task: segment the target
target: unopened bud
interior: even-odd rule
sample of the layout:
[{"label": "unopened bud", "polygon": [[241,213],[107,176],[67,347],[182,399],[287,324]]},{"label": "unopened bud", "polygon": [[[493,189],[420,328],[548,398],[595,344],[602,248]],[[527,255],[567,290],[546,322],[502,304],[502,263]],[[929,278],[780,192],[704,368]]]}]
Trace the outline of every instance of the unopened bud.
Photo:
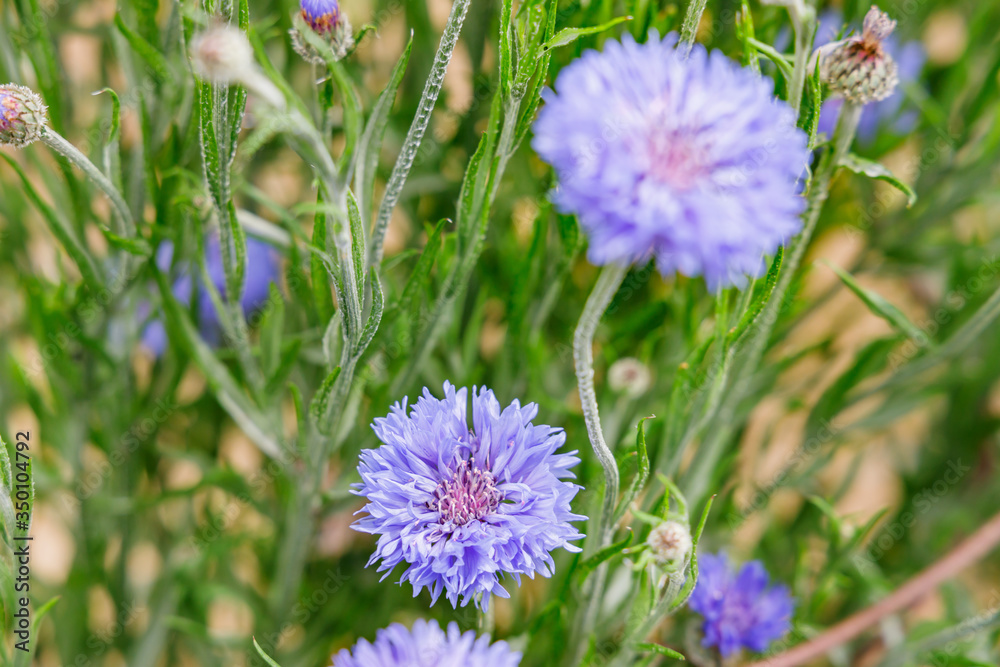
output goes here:
[{"label": "unopened bud", "polygon": [[692,549],[692,539],[688,527],[678,521],[666,520],[653,528],[647,539],[647,544],[656,560],[663,565],[681,566],[685,562]]},{"label": "unopened bud", "polygon": [[253,50],[245,34],[238,29],[229,25],[219,25],[197,35],[192,42],[191,53],[195,70],[199,76],[213,83],[225,85],[241,81],[253,68]]},{"label": "unopened bud", "polygon": [[637,358],[625,357],[614,362],[608,370],[608,385],[613,391],[627,394],[628,396],[635,397],[642,395],[650,388],[652,381],[650,370]]},{"label": "unopened bud", "polygon": [[249,91],[259,96],[274,107],[281,108],[285,105],[284,97],[278,88],[256,68],[253,50],[245,34],[241,30],[226,24],[222,24],[211,28],[197,35],[192,41],[191,54],[195,71],[199,76],[208,81],[219,85],[242,84]]},{"label": "unopened bud", "polygon": [[40,96],[28,88],[13,83],[0,86],[0,145],[8,145],[18,148],[24,147],[39,139],[47,122],[46,108]]},{"label": "unopened bud", "polygon": [[883,42],[892,32],[897,22],[873,5],[865,17],[861,35],[851,37],[823,47],[820,56],[820,76],[833,93],[857,104],[863,104],[884,99],[894,91],[898,83],[897,65],[884,47]]},{"label": "unopened bud", "polygon": [[297,27],[291,30],[292,43],[295,50],[306,61],[320,65],[325,64],[326,59],[309,41],[303,33],[304,30],[310,30],[330,47],[335,60],[341,60],[354,45],[352,28],[347,16],[341,9],[337,0],[301,0],[300,4],[302,21],[307,27]]}]

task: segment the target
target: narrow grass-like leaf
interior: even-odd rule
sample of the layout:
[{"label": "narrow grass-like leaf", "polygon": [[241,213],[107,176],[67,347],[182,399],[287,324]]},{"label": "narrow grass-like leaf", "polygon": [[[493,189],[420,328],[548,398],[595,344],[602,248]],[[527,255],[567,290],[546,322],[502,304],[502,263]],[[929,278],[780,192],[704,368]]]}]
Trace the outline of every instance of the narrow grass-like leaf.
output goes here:
[{"label": "narrow grass-like leaf", "polygon": [[39,636],[39,629],[42,621],[48,613],[60,599],[60,596],[55,596],[49,600],[36,610],[31,625],[29,650],[27,652],[19,650],[15,652],[14,667],[28,667],[31,663],[37,648],[37,639]]},{"label": "narrow grass-like leaf", "polygon": [[632,16],[622,16],[597,26],[582,28],[566,28],[560,31],[554,36],[546,41],[541,48],[541,53],[544,54],[553,49],[570,44],[582,37],[603,32],[623,22],[632,20]]},{"label": "narrow grass-like leaf", "polygon": [[393,70],[388,83],[379,96],[372,110],[358,145],[358,157],[356,161],[355,180],[362,220],[365,225],[370,225],[373,212],[374,182],[382,143],[388,123],[388,118],[408,64],[413,45],[413,35],[412,30],[407,44]]},{"label": "narrow grass-like leaf", "polygon": [[727,345],[731,345],[736,342],[746,333],[750,330],[759,315],[767,304],[776,286],[784,255],[784,246],[779,246],[764,281],[763,288],[740,319],[736,326],[726,334]]},{"label": "narrow grass-like leaf", "polygon": [[894,176],[888,168],[879,163],[852,153],[847,153],[841,157],[839,165],[852,171],[875,179],[882,180],[889,183],[906,195],[907,199],[907,207],[911,207],[917,200],[917,196],[913,189]]},{"label": "narrow grass-like leaf", "polygon": [[9,155],[1,152],[0,155],[17,174],[21,181],[24,192],[39,211],[48,224],[49,228],[75,263],[88,287],[96,294],[102,289],[103,283],[95,261],[68,221],[59,213],[44,201],[18,163]]},{"label": "narrow grass-like leaf", "polygon": [[928,336],[894,305],[877,293],[860,286],[849,273],[832,264],[825,262],[851,291],[860,298],[872,313],[889,323],[892,327],[921,346],[933,346]]},{"label": "narrow grass-like leaf", "polygon": [[253,644],[257,652],[269,667],[281,667],[278,663],[267,654],[260,646],[257,641],[255,637],[253,639]]},{"label": "narrow grass-like leaf", "polygon": [[587,578],[591,572],[595,570],[601,564],[617,555],[621,554],[631,543],[633,538],[633,534],[630,527],[625,538],[602,549],[581,563],[576,569],[581,581]]},{"label": "narrow grass-like leaf", "polygon": [[172,78],[169,63],[160,51],[125,23],[119,11],[115,16],[114,21],[116,26],[136,53],[146,62],[153,77],[160,83],[169,83]]},{"label": "narrow grass-like leaf", "polygon": [[682,661],[687,661],[684,655],[674,650],[656,643],[646,642],[637,645],[637,651],[652,653],[656,655],[661,655]]},{"label": "narrow grass-like leaf", "polygon": [[330,402],[338,378],[342,369],[338,366],[333,369],[327,376],[323,383],[317,391],[310,405],[310,414],[313,421],[317,426],[323,424],[330,409]]}]

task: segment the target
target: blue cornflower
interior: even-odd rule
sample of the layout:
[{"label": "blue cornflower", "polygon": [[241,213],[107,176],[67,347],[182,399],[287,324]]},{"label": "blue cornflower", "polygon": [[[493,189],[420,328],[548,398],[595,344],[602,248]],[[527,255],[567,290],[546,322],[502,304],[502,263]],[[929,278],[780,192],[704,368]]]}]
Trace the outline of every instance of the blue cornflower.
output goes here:
[{"label": "blue cornflower", "polygon": [[676,47],[675,34],[662,39],[652,30],[646,44],[638,44],[627,34],[621,43],[609,41],[602,52],[590,51],[561,71],[553,90],[542,93],[546,103],[534,125],[533,148],[554,167],[560,182],[552,197],[562,211],[576,214],[590,237],[588,258],[595,264],[644,262],[654,255],[661,274],[703,275],[711,288],[745,283],[745,275],[758,276],[764,268],[763,258],[799,230],[804,202],[796,182],[809,160],[805,134],[796,128],[791,107],[773,97],[773,82],[739,66],[719,52],[710,53],[696,45],[687,59]]},{"label": "blue cornflower", "polygon": [[341,10],[337,0],[301,0],[300,5],[302,17],[317,34],[325,34],[333,30],[341,19]]},{"label": "blue cornflower", "polygon": [[535,404],[520,405],[516,400],[503,411],[491,390],[472,388],[472,429],[467,422],[467,389],[444,383],[444,399],[436,399],[427,388],[407,415],[407,399],[393,406],[388,416],[374,420],[373,429],[382,444],[379,448],[361,451],[359,470],[362,479],[354,492],[367,498],[366,515],[353,526],[357,530],[381,536],[369,564],[382,560],[378,570],[388,573],[401,562],[409,564],[400,580],[412,582],[415,597],[426,585],[435,603],[443,590],[454,607],[473,599],[485,609],[491,594],[510,597],[499,581],[500,574],[511,574],[519,584],[521,574],[550,576],[555,566],[550,552],[557,548],[580,551],[569,542],[584,537],[569,523],[587,518],[572,513],[570,503],[581,487],[565,480],[574,476],[569,470],[579,462],[575,452],[555,453],[566,442],[563,430],[531,422],[538,412]]},{"label": "blue cornflower", "polygon": [[760,561],[752,561],[745,564],[737,572],[731,569],[725,554],[706,554],[698,557],[698,581],[689,602],[690,608],[704,617],[702,645],[717,648],[723,656],[729,656],[744,647],[756,652],[765,651],[772,641],[781,637],[789,630],[793,607],[793,600],[786,586],[778,585],[768,587],[769,576]]},{"label": "blue cornflower", "polygon": [[[895,33],[891,33],[882,41],[882,46],[896,64],[899,83],[891,94],[881,100],[869,103],[863,107],[857,130],[858,139],[864,144],[872,144],[883,126],[898,135],[906,134],[914,128],[919,118],[919,112],[911,106],[905,106],[905,86],[918,80],[926,60],[926,51],[919,41],[900,42]],[[819,48],[834,41],[843,26],[843,14],[831,8],[820,15],[815,47]],[[825,101],[821,109],[818,130],[831,137],[844,99],[835,97]]]},{"label": "blue cornflower", "polygon": [[353,653],[345,649],[333,657],[333,667],[517,667],[521,660],[521,654],[510,649],[506,642],[502,641],[491,644],[488,634],[477,638],[474,630],[461,633],[456,623],[450,623],[446,632],[440,628],[436,620],[428,621],[420,619],[415,622],[411,631],[396,623],[378,631],[373,644],[363,639],[354,646]]},{"label": "blue cornflower", "polygon": [[[246,277],[240,302],[245,314],[249,315],[259,309],[268,300],[271,283],[277,280],[279,266],[275,249],[263,241],[247,236]],[[173,295],[184,305],[190,305],[193,291],[197,300],[198,324],[203,337],[210,343],[216,345],[221,343],[221,327],[215,307],[207,290],[199,278],[194,278],[195,274],[200,276],[200,270],[184,266],[172,286]],[[206,242],[206,268],[213,284],[221,295],[225,295],[225,277],[219,239],[213,235]],[[149,323],[142,335],[142,344],[158,357],[162,355],[167,345],[167,335],[162,320],[156,319]],[[170,270],[173,256],[173,244],[168,241],[161,244],[157,251],[156,262],[159,269],[165,272]],[[139,310],[148,312],[148,304]]]}]

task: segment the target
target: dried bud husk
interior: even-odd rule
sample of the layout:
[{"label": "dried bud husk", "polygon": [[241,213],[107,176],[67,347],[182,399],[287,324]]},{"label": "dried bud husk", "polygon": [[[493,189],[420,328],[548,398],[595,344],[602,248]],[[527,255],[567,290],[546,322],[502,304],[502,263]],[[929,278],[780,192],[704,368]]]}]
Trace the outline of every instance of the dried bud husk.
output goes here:
[{"label": "dried bud husk", "polygon": [[40,96],[29,88],[11,83],[12,84],[0,85],[0,145],[8,145],[17,148],[22,148],[40,139],[47,120],[47,110]]},{"label": "dried bud husk", "polygon": [[829,87],[832,93],[856,104],[863,104],[884,99],[894,91],[898,83],[897,65],[884,47],[883,42],[892,32],[897,23],[874,5],[865,17],[862,34],[854,36],[824,47],[820,56],[820,73],[823,80]]}]

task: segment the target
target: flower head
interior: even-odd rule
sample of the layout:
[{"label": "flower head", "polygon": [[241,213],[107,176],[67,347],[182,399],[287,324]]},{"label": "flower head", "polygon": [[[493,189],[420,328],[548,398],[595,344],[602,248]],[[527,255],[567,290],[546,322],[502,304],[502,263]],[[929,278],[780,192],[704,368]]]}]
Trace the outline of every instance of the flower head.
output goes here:
[{"label": "flower head", "polygon": [[369,564],[382,560],[378,569],[388,574],[399,563],[409,564],[400,581],[411,581],[416,596],[426,585],[434,603],[443,591],[455,607],[475,598],[477,606],[487,606],[490,593],[509,598],[499,581],[500,574],[512,574],[519,584],[521,574],[550,576],[555,566],[550,552],[557,548],[580,551],[569,542],[583,537],[569,522],[586,519],[571,512],[570,504],[580,487],[565,480],[574,476],[569,470],[580,461],[573,453],[555,453],[566,440],[561,429],[531,423],[538,411],[535,404],[522,405],[516,400],[503,411],[492,391],[482,388],[472,390],[472,429],[467,422],[467,388],[457,389],[446,381],[442,400],[433,397],[427,388],[408,414],[406,399],[394,405],[388,417],[376,419],[372,427],[382,444],[378,449],[362,450],[359,468],[362,480],[354,492],[367,498],[366,515],[354,525],[356,530],[381,536]]},{"label": "flower head", "polygon": [[[342,12],[338,0],[301,0],[300,4],[302,20],[312,31],[326,42],[332,50],[335,59],[342,59],[354,44],[352,29],[346,14]],[[304,36],[299,28],[294,28],[291,32],[294,48],[304,60],[320,65],[325,64],[325,58]]]},{"label": "flower head", "polygon": [[[259,309],[269,297],[271,283],[277,279],[279,266],[274,248],[260,240],[248,236],[246,261],[248,268],[240,301],[245,314],[250,315]],[[218,315],[207,289],[200,279],[194,278],[201,273],[186,266],[181,269],[171,288],[175,296],[182,304],[189,305],[193,296],[196,300],[199,326],[203,337],[210,343],[217,345],[221,343],[222,331]],[[225,277],[219,239],[214,236],[207,239],[205,251],[206,269],[213,284],[220,294],[225,294]],[[157,319],[148,324],[142,335],[142,344],[156,356],[160,357],[167,348],[167,333],[161,320]],[[158,249],[156,259],[157,266],[162,271],[170,271],[174,250],[172,242],[164,242]],[[142,309],[148,312],[148,304]]]},{"label": "flower head", "polygon": [[12,84],[0,85],[0,145],[8,145],[18,148],[24,147],[39,139],[47,120],[47,110],[40,97],[29,88],[11,83]]},{"label": "flower head", "polygon": [[237,28],[227,24],[223,24],[210,28],[194,37],[191,47],[191,54],[196,74],[213,83],[228,84],[242,81],[250,73],[254,71],[254,56],[252,48],[245,34]]},{"label": "flower head", "polygon": [[699,556],[699,578],[690,600],[690,607],[704,617],[703,646],[717,647],[723,656],[729,656],[744,647],[757,652],[766,650],[770,643],[788,632],[793,609],[793,600],[785,586],[779,585],[768,587],[769,577],[760,561],[752,561],[743,565],[737,573],[731,569],[725,554]]},{"label": "flower head", "polygon": [[819,56],[820,76],[833,93],[855,103],[864,104],[884,99],[893,93],[898,83],[898,67],[884,44],[895,28],[896,22],[876,6],[872,6],[865,17],[862,33],[823,47]]},{"label": "flower head", "polygon": [[661,564],[671,566],[684,565],[692,548],[692,539],[689,527],[679,521],[671,520],[666,520],[653,528],[647,538],[646,543],[655,559]]},{"label": "flower head", "polygon": [[461,633],[456,623],[450,623],[446,631],[441,629],[436,620],[426,621],[419,618],[410,630],[396,623],[378,631],[374,643],[361,639],[351,651],[343,650],[333,657],[333,667],[517,667],[521,660],[521,654],[510,649],[506,642],[500,641],[491,645],[488,634],[477,638],[473,630]]},{"label": "flower head", "polygon": [[[882,48],[894,60],[900,85],[893,92],[883,99],[869,103],[862,110],[857,132],[860,141],[870,144],[875,140],[881,127],[887,127],[899,136],[913,130],[920,115],[914,108],[903,109],[905,97],[902,87],[918,80],[926,60],[926,53],[921,43],[917,40],[902,43],[893,32],[882,41]],[[820,15],[816,46],[820,49],[835,39],[843,24],[843,17],[839,11],[830,9]],[[824,101],[819,121],[819,131],[831,136],[835,127],[838,114],[843,102],[842,97],[833,97]]]},{"label": "flower head", "polygon": [[607,42],[603,52],[589,51],[561,72],[553,90],[543,92],[546,103],[534,125],[533,148],[555,168],[560,183],[553,196],[560,210],[576,214],[590,237],[589,259],[596,264],[644,262],[654,255],[661,274],[703,275],[710,287],[744,283],[746,273],[757,277],[764,268],[763,258],[799,230],[804,201],[797,193],[797,180],[809,160],[806,135],[795,127],[795,117],[789,106],[773,97],[773,82],[737,65],[722,54],[696,46],[687,58],[675,48],[676,36],[661,39],[652,31],[646,44],[638,44],[627,35],[622,42]]}]

